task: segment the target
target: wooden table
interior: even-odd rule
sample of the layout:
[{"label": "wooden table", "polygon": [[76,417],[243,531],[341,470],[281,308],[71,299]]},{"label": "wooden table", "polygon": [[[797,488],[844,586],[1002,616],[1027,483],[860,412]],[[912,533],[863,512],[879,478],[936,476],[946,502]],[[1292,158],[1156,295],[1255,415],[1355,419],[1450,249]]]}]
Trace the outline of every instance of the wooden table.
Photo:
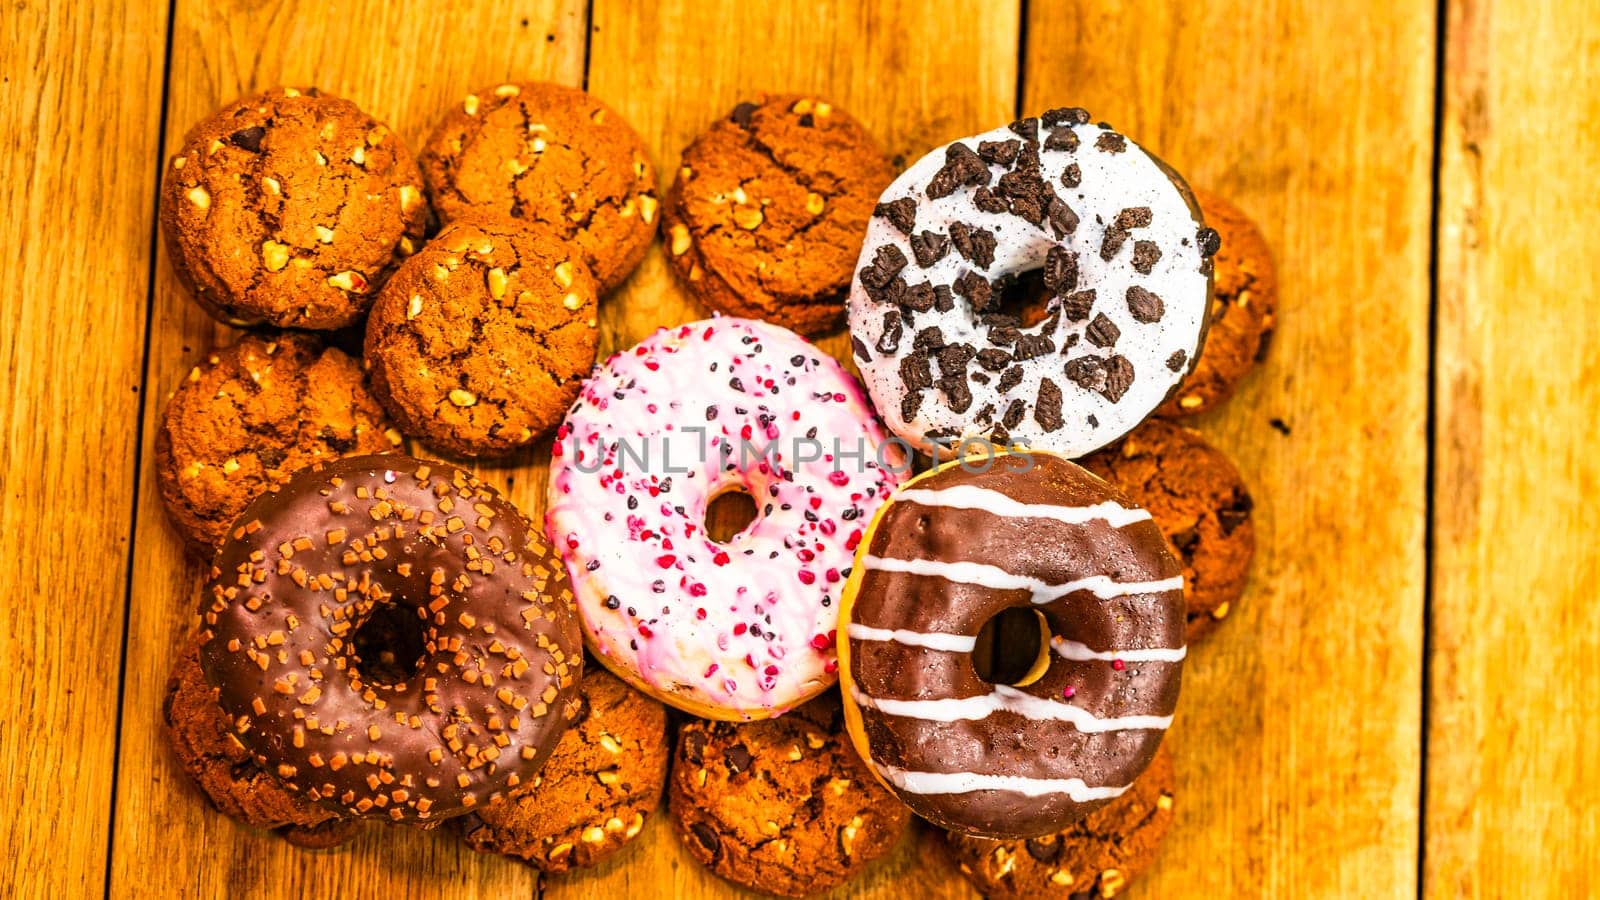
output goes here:
[{"label": "wooden table", "polygon": [[[156,498],[150,448],[163,399],[202,351],[227,336],[180,291],[152,227],[158,172],[190,123],[240,93],[278,83],[314,83],[358,102],[416,142],[469,89],[515,77],[586,84],[640,128],[667,178],[681,147],[710,120],[760,87],[824,92],[908,159],[940,143],[1052,105],[1085,105],[1253,214],[1279,254],[1283,315],[1271,358],[1229,405],[1198,424],[1239,462],[1256,490],[1260,551],[1249,596],[1223,629],[1193,654],[1175,743],[1180,773],[1177,827],[1137,896],[1585,896],[1600,865],[1600,719],[1584,706],[1600,695],[1599,457],[1585,441],[1600,406],[1596,171],[1600,171],[1600,16],[1583,0],[1447,0],[1440,2],[1002,0],[936,3],[489,0],[449,3],[9,0],[0,12],[0,376],[0,700],[1,890],[20,896],[711,896],[729,891],[685,857],[658,816],[642,846],[592,874],[540,880],[532,868],[470,853],[446,834],[383,828],[336,852],[313,856],[215,815],[183,783],[159,740],[159,695],[178,641],[191,624],[199,567],[185,560]],[[655,252],[603,309],[606,351],[698,314]],[[966,888],[925,840],[912,839],[848,890],[871,896],[967,896]],[[531,513],[541,508],[542,475],[536,466],[486,471]]]}]

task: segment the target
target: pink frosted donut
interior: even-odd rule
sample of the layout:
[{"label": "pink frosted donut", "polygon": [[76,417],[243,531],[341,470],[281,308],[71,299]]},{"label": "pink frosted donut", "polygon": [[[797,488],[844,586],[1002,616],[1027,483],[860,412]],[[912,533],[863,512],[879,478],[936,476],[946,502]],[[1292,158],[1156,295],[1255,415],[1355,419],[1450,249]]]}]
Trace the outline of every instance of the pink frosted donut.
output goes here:
[{"label": "pink frosted donut", "polygon": [[[596,369],[559,430],[551,470],[547,531],[569,568],[590,651],[609,669],[656,698],[702,717],[731,720],[767,718],[801,704],[836,682],[837,604],[865,526],[908,467],[901,443],[886,439],[857,382],[833,359],[787,329],[746,319],[718,318],[662,330]],[[756,520],[725,543],[714,541],[704,530],[709,502],[724,491],[747,491],[757,506]]]}]

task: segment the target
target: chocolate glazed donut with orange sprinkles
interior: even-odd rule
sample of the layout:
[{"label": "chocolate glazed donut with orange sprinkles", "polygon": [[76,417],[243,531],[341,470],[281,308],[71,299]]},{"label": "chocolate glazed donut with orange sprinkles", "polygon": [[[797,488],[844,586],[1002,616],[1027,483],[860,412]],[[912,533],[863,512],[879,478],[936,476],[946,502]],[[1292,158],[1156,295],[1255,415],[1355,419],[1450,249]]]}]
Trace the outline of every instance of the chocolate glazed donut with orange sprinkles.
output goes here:
[{"label": "chocolate glazed donut with orange sprinkles", "polygon": [[201,662],[240,741],[291,789],[344,815],[429,824],[493,801],[538,772],[578,705],[575,686],[581,674],[581,640],[569,580],[540,533],[498,492],[455,467],[399,456],[365,456],[335,461],[304,471],[248,506],[218,553],[202,597]]}]

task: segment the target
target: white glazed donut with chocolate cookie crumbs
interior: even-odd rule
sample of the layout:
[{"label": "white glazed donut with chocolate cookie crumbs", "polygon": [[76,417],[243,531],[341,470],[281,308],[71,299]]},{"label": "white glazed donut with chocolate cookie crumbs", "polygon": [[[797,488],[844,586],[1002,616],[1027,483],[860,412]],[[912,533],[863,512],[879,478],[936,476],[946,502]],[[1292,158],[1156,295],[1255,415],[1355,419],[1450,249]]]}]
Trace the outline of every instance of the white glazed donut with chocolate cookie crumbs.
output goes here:
[{"label": "white glazed donut with chocolate cookie crumbs", "polygon": [[[890,185],[869,226],[848,308],[856,360],[875,405],[895,434],[925,451],[971,439],[1021,443],[1074,458],[1091,452],[1126,434],[1161,403],[1191,369],[1203,343],[1210,297],[1211,260],[1218,244],[1181,177],[1135,143],[1076,108],[1063,108],[950,144],[922,158]],[[1004,308],[1003,293],[1020,275],[1040,270],[1048,299],[1043,320],[1030,325]]]}]

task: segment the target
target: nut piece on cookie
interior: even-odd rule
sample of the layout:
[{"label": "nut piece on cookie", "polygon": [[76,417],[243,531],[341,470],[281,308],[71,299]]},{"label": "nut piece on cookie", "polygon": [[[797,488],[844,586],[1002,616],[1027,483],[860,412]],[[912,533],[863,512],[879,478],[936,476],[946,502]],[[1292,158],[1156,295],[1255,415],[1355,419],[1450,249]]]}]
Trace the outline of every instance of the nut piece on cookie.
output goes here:
[{"label": "nut piece on cookie", "polygon": [[866,865],[891,850],[908,825],[910,811],[883,788],[852,749],[844,732],[838,697],[829,694],[775,719],[742,724],[694,720],[680,729],[670,783],[669,816],[688,853],[719,876],[742,886],[784,896],[798,897],[829,890],[859,873]]},{"label": "nut piece on cookie", "polygon": [[422,176],[409,149],[390,129],[348,101],[313,89],[276,88],[241,98],[193,127],[166,170],[159,215],[174,269],[202,307],[223,322],[241,326],[261,324],[306,329],[337,329],[357,322],[397,263],[421,244],[428,213],[422,194]]},{"label": "nut piece on cookie", "polygon": [[665,708],[599,668],[586,674],[581,685],[583,702],[578,719],[565,733],[538,776],[498,802],[454,820],[467,844],[479,852],[494,852],[522,860],[546,872],[557,873],[595,865],[615,854],[641,833],[645,823],[658,807],[667,773],[669,751]]},{"label": "nut piece on cookie", "polygon": [[245,335],[235,345],[213,351],[183,378],[164,409],[155,441],[157,481],[168,516],[196,555],[208,558],[247,504],[271,486],[284,483],[293,472],[319,461],[398,449],[400,437],[365,384],[360,363],[312,335],[287,333],[275,336]]},{"label": "nut piece on cookie", "polygon": [[1206,442],[1198,432],[1164,421],[1152,418],[1118,443],[1078,461],[1082,466],[1120,488],[1136,504],[1148,510],[1183,565],[1188,624],[1187,640],[1192,645],[1230,613],[1244,591],[1255,546],[1252,512],[1255,504],[1237,468],[1226,455]]},{"label": "nut piece on cookie", "polygon": [[1150,865],[1172,821],[1174,773],[1170,754],[1164,745],[1148,768],[1121,797],[1057,834],[1025,840],[998,841],[945,832],[947,849],[965,878],[988,898],[1060,897],[1065,898],[1113,898]]},{"label": "nut piece on cookie", "polygon": [[181,770],[218,811],[248,826],[275,830],[291,843],[310,848],[333,847],[351,838],[359,827],[357,821],[339,818],[334,812],[297,797],[253,761],[251,753],[231,735],[231,722],[217,701],[215,690],[206,682],[200,665],[197,642],[189,641],[169,677],[163,708],[164,736]]},{"label": "nut piece on cookie", "polygon": [[715,122],[684,151],[680,168],[661,210],[668,259],[683,285],[709,307],[722,313],[774,322],[811,337],[830,332],[843,324],[845,299],[874,205],[895,174],[882,148],[851,115],[827,102],[807,95],[761,96],[738,105],[729,115]]},{"label": "nut piece on cookie", "polygon": [[400,268],[377,299],[367,323],[365,353],[375,393],[403,431],[442,451],[466,457],[502,456],[527,446],[557,425],[592,367],[597,347],[597,285],[587,265],[559,234],[535,223],[492,217],[464,219],[450,224]]},{"label": "nut piece on cookie", "polygon": [[1271,251],[1259,230],[1242,211],[1215,193],[1197,189],[1193,192],[1207,223],[1220,235],[1220,247],[1213,259],[1213,296],[1208,336],[1194,369],[1156,412],[1157,416],[1172,418],[1200,413],[1220,405],[1256,365],[1265,359],[1276,322],[1277,304],[1276,274]]},{"label": "nut piece on cookie", "polygon": [[616,286],[639,264],[656,230],[658,207],[655,171],[641,137],[618,113],[582,90],[550,83],[501,83],[476,90],[447,112],[423,146],[419,161],[437,212],[446,224],[466,216],[492,214],[544,225],[564,244],[574,245],[604,292]]}]

